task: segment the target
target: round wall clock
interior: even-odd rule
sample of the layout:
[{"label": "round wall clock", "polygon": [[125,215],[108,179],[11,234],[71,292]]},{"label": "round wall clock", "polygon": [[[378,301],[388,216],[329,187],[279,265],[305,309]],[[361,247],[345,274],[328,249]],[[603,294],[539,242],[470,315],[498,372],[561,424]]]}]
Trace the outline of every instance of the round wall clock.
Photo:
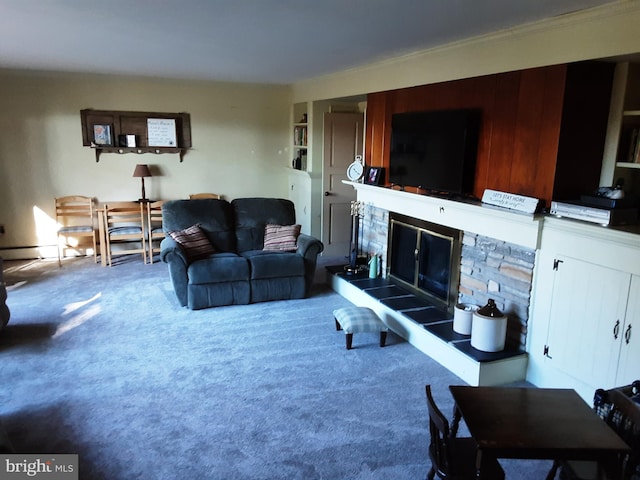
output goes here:
[{"label": "round wall clock", "polygon": [[348,166],[347,171],[347,176],[349,180],[354,182],[359,180],[363,176],[364,172],[364,166],[361,160],[361,156],[357,156],[355,161]]}]

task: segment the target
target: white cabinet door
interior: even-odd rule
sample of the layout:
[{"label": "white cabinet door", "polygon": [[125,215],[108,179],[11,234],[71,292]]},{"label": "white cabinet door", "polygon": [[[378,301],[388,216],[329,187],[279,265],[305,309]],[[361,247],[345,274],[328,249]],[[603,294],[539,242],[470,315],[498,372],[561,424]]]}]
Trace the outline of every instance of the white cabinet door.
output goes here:
[{"label": "white cabinet door", "polygon": [[610,388],[615,386],[618,361],[630,278],[630,274],[607,268],[587,262],[566,257],[557,257],[554,279],[547,346],[549,361],[556,368],[594,388]]},{"label": "white cabinet door", "polygon": [[616,380],[617,385],[627,385],[640,378],[640,276],[632,275],[624,327],[621,333],[621,339],[620,358]]}]

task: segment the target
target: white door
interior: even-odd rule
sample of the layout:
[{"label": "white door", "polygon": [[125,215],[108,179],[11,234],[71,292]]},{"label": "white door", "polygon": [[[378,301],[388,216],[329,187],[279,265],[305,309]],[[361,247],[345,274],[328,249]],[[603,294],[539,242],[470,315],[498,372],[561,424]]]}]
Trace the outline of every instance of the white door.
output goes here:
[{"label": "white door", "polygon": [[554,278],[549,330],[547,343],[549,362],[557,368],[594,388],[614,388],[618,359],[623,331],[624,316],[630,279],[630,274],[586,262],[566,257],[558,257]]},{"label": "white door", "polygon": [[324,147],[323,172],[323,190],[324,194],[322,220],[322,241],[324,245],[324,255],[333,256],[348,255],[351,223],[351,202],[357,198],[353,187],[343,184],[342,180],[346,179],[346,170],[348,165],[354,161],[356,155],[362,155],[363,149],[364,117],[363,113],[325,113],[323,127]]},{"label": "white door", "polygon": [[620,353],[620,358],[616,380],[616,386],[628,385],[634,381],[640,379],[640,276],[632,275],[624,326],[620,333],[622,342]]}]

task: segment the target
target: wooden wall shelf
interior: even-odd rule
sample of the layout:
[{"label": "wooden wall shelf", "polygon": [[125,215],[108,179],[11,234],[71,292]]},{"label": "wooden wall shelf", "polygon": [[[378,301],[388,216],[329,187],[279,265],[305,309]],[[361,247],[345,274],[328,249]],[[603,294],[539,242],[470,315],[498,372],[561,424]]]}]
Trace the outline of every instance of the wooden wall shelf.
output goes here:
[{"label": "wooden wall shelf", "polygon": [[186,148],[151,147],[91,147],[95,152],[96,162],[98,162],[102,153],[115,153],[120,154],[133,153],[140,154],[151,153],[155,154],[176,153],[180,155],[180,162],[183,162],[184,156],[188,149]]},{"label": "wooden wall shelf", "polygon": [[[83,146],[94,149],[97,163],[102,153],[115,153],[120,154],[131,153],[142,154],[146,153],[163,154],[168,153],[179,154],[181,163],[188,149],[192,147],[191,140],[190,115],[186,113],[111,111],[85,109],[80,111],[82,128]],[[165,120],[163,130],[150,135],[148,125],[149,119]],[[133,135],[135,139],[135,146],[129,146],[126,142],[126,135]],[[96,127],[102,135],[97,134]]]}]

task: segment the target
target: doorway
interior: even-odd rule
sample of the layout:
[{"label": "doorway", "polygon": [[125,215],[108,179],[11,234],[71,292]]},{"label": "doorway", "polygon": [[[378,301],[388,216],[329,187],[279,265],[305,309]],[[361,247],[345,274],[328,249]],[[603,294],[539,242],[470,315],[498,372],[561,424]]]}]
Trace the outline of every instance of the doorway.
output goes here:
[{"label": "doorway", "polygon": [[351,218],[351,202],[356,199],[356,193],[352,186],[341,183],[346,179],[346,171],[349,164],[353,162],[356,156],[363,154],[364,113],[325,113],[323,121],[323,189],[324,193],[322,211],[322,241],[324,245],[323,255],[332,256],[347,256],[349,250]]}]

